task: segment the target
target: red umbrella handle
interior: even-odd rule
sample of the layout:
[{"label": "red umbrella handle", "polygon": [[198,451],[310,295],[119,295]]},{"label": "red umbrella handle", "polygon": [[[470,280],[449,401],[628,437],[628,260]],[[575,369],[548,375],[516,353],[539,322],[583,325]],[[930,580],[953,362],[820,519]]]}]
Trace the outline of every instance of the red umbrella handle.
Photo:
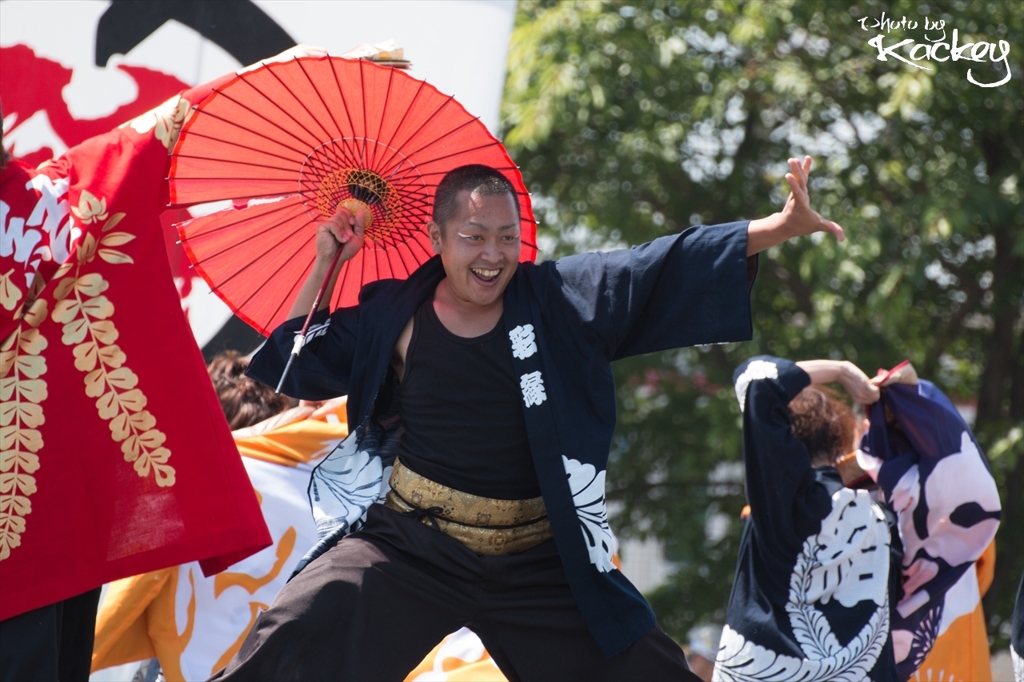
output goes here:
[{"label": "red umbrella handle", "polygon": [[329,282],[336,268],[343,250],[343,245],[339,245],[335,255],[320,286],[319,290],[300,332],[296,335],[292,350],[279,382],[275,390],[275,394],[280,394],[284,382],[292,365],[299,354],[304,344],[306,335],[312,319],[320,304]]}]

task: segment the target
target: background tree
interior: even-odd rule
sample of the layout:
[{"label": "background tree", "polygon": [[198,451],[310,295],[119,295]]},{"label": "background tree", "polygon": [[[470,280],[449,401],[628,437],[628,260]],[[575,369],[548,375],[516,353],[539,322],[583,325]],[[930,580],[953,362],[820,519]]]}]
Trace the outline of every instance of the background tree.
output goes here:
[{"label": "background tree", "polygon": [[[619,421],[609,479],[609,497],[622,507],[615,524],[622,535],[658,536],[680,569],[650,597],[665,628],[679,639],[699,620],[722,621],[733,576],[743,502],[739,410],[731,386],[731,370],[749,355],[765,352],[799,359],[842,356],[870,373],[906,358],[958,402],[977,405],[975,431],[992,463],[1004,502],[995,581],[985,602],[992,636],[1005,647],[1014,594],[1024,565],[1024,364],[1024,213],[1020,192],[1024,106],[1022,63],[1024,15],[1013,2],[924,2],[748,1],[548,2],[521,0],[510,55],[503,114],[504,136],[537,199],[547,257],[604,245],[634,244],[696,224],[757,217],[779,210],[788,190],[783,179],[787,156],[813,154],[812,203],[847,229],[846,244],[816,235],[763,253],[753,302],[755,337],[753,342],[664,353],[617,363]],[[1011,81],[986,89],[966,80],[994,83],[1006,75],[1002,63],[922,62],[921,70],[891,57],[881,62],[868,41],[881,33],[885,42],[937,40],[942,31],[924,29],[925,18],[944,21],[945,41],[957,28],[960,42],[1008,40]],[[917,21],[918,27],[883,32],[871,26],[884,16]]]}]

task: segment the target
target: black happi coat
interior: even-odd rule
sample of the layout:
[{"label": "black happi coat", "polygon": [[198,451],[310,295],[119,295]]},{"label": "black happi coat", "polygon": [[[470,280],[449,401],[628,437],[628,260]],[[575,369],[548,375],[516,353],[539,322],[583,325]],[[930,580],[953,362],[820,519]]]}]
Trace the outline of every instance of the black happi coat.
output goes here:
[{"label": "black happi coat", "polygon": [[[682,346],[743,340],[751,337],[746,221],[716,226],[700,226],[631,249],[579,255],[539,264],[520,264],[504,295],[504,317],[515,374],[519,376],[530,449],[556,542],[574,597],[592,634],[607,657],[626,649],[654,625],[654,616],[644,598],[612,564],[603,481],[615,422],[615,396],[611,360]],[[403,281],[385,280],[364,287],[358,307],[319,312],[283,391],[298,398],[320,400],[347,393],[351,435],[317,467],[309,492],[322,541],[306,557],[310,561],[359,525],[369,505],[383,499],[401,432],[400,408],[393,399],[395,379],[389,363],[400,332],[422,302],[432,295],[445,270],[436,256]],[[282,324],[252,361],[248,374],[272,386],[278,380],[302,321],[301,317]]]},{"label": "black happi coat", "polygon": [[882,510],[872,503],[868,492],[845,488],[837,470],[831,467],[812,468],[809,451],[793,433],[787,404],[811,382],[808,374],[790,361],[763,355],[749,360],[735,370],[734,381],[743,416],[743,451],[746,470],[746,490],[751,512],[741,539],[737,570],[715,669],[714,680],[752,682],[758,680],[817,682],[875,680],[897,680],[890,634],[889,591],[890,567],[889,530]]}]

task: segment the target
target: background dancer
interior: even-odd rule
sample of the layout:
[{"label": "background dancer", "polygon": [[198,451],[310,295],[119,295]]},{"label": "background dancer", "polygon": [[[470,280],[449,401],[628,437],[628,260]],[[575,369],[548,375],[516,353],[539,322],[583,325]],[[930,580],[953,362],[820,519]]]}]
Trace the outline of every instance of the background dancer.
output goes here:
[{"label": "background dancer", "polygon": [[855,426],[853,412],[820,384],[839,381],[858,403],[876,402],[880,393],[863,372],[847,361],[817,360],[794,363],[764,355],[747,361],[734,372],[736,392],[743,414],[743,449],[750,514],[742,537],[736,574],[713,678],[720,681],[778,679],[783,670],[789,679],[824,681],[839,679],[895,680],[896,670],[889,625],[890,535],[882,510],[872,503],[868,491],[845,488],[835,463],[854,449]]}]

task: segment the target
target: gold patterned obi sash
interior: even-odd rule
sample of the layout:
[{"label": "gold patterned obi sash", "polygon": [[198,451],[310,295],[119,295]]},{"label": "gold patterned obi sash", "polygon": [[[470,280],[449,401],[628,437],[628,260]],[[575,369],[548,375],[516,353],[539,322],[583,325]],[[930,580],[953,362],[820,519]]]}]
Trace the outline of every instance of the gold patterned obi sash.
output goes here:
[{"label": "gold patterned obi sash", "polygon": [[419,517],[422,522],[456,539],[478,555],[493,556],[512,554],[528,550],[553,536],[542,497],[520,500],[503,500],[474,495],[451,488],[430,480],[405,467],[396,459],[390,478],[391,490],[387,493],[384,506],[397,512]]}]

